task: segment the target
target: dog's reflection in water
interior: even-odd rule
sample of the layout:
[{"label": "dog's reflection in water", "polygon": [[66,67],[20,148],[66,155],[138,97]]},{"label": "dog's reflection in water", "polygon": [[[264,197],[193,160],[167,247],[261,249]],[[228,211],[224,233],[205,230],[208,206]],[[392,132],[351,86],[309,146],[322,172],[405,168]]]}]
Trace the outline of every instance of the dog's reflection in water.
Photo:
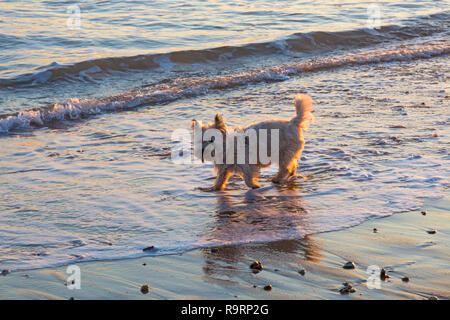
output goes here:
[{"label": "dog's reflection in water", "polygon": [[[308,212],[303,208],[301,196],[294,188],[271,187],[246,192],[244,197],[227,193],[221,193],[217,195],[217,205],[214,224],[211,228],[206,240],[223,244],[235,244],[211,249],[204,249],[205,264],[204,273],[211,276],[226,275],[230,277],[237,272],[236,263],[257,260],[270,260],[275,262],[290,261],[298,266],[304,260],[318,262],[321,258],[320,249],[311,237],[302,237],[308,228]],[[264,244],[246,245],[235,245],[246,242],[264,242]],[[289,238],[298,240],[272,240]]]}]

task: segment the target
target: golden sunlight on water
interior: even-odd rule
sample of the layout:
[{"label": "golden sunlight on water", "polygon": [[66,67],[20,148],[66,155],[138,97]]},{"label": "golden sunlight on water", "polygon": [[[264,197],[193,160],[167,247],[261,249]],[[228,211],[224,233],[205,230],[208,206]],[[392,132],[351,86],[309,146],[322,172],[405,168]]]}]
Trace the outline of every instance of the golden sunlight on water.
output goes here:
[{"label": "golden sunlight on water", "polygon": [[[135,56],[141,54],[171,52],[189,48],[198,50],[228,45],[243,45],[256,42],[267,41],[299,32],[348,30],[366,27],[368,3],[361,4],[357,1],[347,1],[344,6],[340,1],[316,2],[304,1],[296,2],[238,1],[232,5],[218,1],[168,1],[160,2],[130,1],[88,2],[79,4],[79,14],[71,5],[48,1],[36,1],[18,2],[0,1],[0,31],[13,42],[5,53],[9,58],[0,62],[0,77],[10,77],[29,72],[35,68],[53,63],[65,64],[106,57]],[[439,3],[427,2],[420,5],[412,2],[402,3],[394,1],[383,1],[382,24],[398,23],[401,19],[436,12],[443,6]],[[79,28],[75,23],[79,17]],[[19,50],[13,50],[16,46]]]},{"label": "golden sunlight on water", "polygon": [[[0,268],[21,269],[45,267],[77,261],[130,258],[145,254],[164,255],[213,246],[303,238],[312,234],[348,228],[369,220],[419,208],[425,197],[439,197],[448,183],[448,114],[449,36],[448,1],[377,1],[361,3],[357,1],[234,1],[97,1],[81,2],[78,8],[56,1],[0,2],[0,248]],[[297,114],[292,101],[299,92],[313,97],[316,121],[305,134],[306,146],[298,165],[298,177],[278,187],[269,180],[277,173],[276,165],[261,172],[261,189],[250,191],[240,178],[232,178],[223,193],[203,192],[198,188],[212,185],[215,175],[210,163],[179,165],[170,159],[177,141],[171,138],[175,128],[189,130],[192,118],[210,122],[218,112],[230,127],[276,118],[289,120]],[[368,25],[369,5],[380,6],[380,26]],[[308,238],[310,259],[319,263],[322,254]],[[157,249],[149,253],[141,251],[151,244]]]}]

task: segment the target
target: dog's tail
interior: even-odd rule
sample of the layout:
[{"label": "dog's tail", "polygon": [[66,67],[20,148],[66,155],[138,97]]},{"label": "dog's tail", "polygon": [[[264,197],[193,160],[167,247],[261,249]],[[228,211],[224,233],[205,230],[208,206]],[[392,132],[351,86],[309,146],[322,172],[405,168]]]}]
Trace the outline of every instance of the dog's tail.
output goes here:
[{"label": "dog's tail", "polygon": [[309,120],[312,124],[314,121],[314,117],[312,113],[313,109],[312,105],[313,101],[311,97],[305,94],[299,94],[295,97],[294,104],[296,109],[297,115],[290,121],[306,130],[308,129],[309,125]]}]

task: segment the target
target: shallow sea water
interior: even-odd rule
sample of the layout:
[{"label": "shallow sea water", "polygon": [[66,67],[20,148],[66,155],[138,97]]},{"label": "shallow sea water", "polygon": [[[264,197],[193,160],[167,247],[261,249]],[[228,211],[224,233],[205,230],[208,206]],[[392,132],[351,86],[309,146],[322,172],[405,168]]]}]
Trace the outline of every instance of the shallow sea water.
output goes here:
[{"label": "shallow sea water", "polygon": [[[145,254],[171,254],[196,248],[228,244],[302,238],[308,234],[343,229],[371,219],[419,208],[425,198],[438,198],[449,185],[449,62],[448,13],[445,2],[439,2],[440,7],[396,8],[390,15],[407,19],[379,30],[361,30],[347,18],[326,26],[311,12],[307,22],[296,21],[292,29],[280,27],[292,12],[307,10],[318,12],[316,7],[289,8],[281,19],[278,7],[272,12],[264,6],[249,16],[258,16],[257,32],[243,26],[244,34],[239,40],[232,27],[239,31],[239,16],[251,9],[230,11],[222,34],[212,27],[214,15],[225,15],[225,9],[195,23],[188,19],[177,27],[194,36],[173,35],[169,26],[160,26],[163,46],[128,43],[120,36],[112,37],[104,56],[93,60],[79,48],[73,48],[74,56],[53,50],[48,56],[51,67],[34,65],[26,56],[34,57],[38,63],[45,61],[30,47],[13,59],[3,58],[0,91],[0,269],[27,269],[87,260],[130,258]],[[306,145],[295,180],[281,187],[268,182],[277,167],[263,170],[260,190],[249,191],[239,178],[231,179],[226,192],[202,193],[197,187],[213,184],[214,175],[211,164],[182,165],[171,162],[172,132],[179,128],[189,129],[192,118],[210,122],[216,112],[222,113],[228,126],[243,125],[269,118],[289,118],[294,115],[293,98],[300,91],[311,95],[315,101],[315,122],[305,134]],[[360,14],[359,25],[363,23],[366,6],[349,3],[340,7]],[[130,24],[140,25],[158,19],[156,15],[131,18]],[[328,20],[339,10],[331,2],[323,11]],[[112,5],[98,20],[101,25],[117,9]],[[176,47],[182,50],[197,50],[181,54],[174,52]],[[13,43],[10,51],[19,52],[21,47]],[[156,249],[144,253],[142,249],[151,245]],[[389,1],[382,8],[398,7]],[[121,41],[126,51],[116,49]]]}]

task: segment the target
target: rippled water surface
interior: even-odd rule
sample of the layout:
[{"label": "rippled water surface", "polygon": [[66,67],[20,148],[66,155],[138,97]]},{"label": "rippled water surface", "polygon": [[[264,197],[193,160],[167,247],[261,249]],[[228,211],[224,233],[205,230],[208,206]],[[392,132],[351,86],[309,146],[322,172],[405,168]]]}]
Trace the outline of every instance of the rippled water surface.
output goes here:
[{"label": "rippled water surface", "polygon": [[[82,260],[124,258],[148,254],[178,253],[194,248],[255,241],[300,238],[308,234],[346,228],[370,219],[419,208],[424,198],[441,196],[450,176],[449,131],[449,3],[445,1],[416,2],[376,1],[381,11],[380,29],[367,28],[367,10],[371,2],[329,2],[209,1],[187,2],[117,1],[80,2],[81,29],[67,28],[68,8],[76,2],[31,1],[22,4],[0,0],[0,269],[36,268]],[[222,113],[228,125],[243,125],[269,118],[290,118],[294,115],[293,98],[299,91],[311,95],[315,101],[315,122],[305,134],[306,146],[297,172],[302,175],[285,186],[275,186],[268,180],[277,172],[275,167],[262,171],[261,190],[249,191],[239,178],[231,179],[226,192],[202,193],[197,187],[213,184],[214,175],[211,164],[174,165],[170,157],[173,129],[190,127],[191,119],[211,120],[216,112]],[[141,248],[155,245],[154,251],[144,253]]]},{"label": "rippled water surface", "polygon": [[[243,45],[255,42],[262,42],[300,32],[323,31],[339,31],[367,27],[367,11],[372,2],[348,1],[344,3],[340,1],[269,1],[265,0],[221,1],[141,1],[32,1],[0,1],[0,47],[6,56],[0,63],[0,77],[5,78],[26,73],[33,69],[54,63],[63,64],[89,60],[95,58],[126,56],[191,49],[207,49],[227,45]],[[384,24],[398,23],[401,19],[441,12],[448,7],[448,1],[382,1],[378,3]],[[80,14],[80,28],[76,28],[76,10],[73,6],[78,6]]]}]

